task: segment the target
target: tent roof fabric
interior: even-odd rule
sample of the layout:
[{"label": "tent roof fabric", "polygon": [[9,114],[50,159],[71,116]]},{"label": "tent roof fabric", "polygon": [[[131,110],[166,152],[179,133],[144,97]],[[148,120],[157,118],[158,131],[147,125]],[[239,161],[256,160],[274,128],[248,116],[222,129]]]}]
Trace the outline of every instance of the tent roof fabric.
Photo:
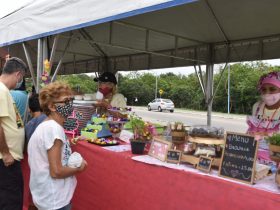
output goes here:
[{"label": "tent roof fabric", "polygon": [[8,52],[13,56],[25,57],[22,49],[21,42],[25,41],[30,49],[32,60],[36,61],[37,39],[41,37],[48,37],[49,46],[52,46],[55,34],[60,34],[55,61],[56,65],[70,40],[70,44],[65,53],[62,74],[67,74],[111,70],[109,71],[151,69],[184,66],[190,66],[198,64],[233,62],[280,58],[280,29],[278,20],[280,19],[280,0],[265,1],[261,0],[201,0],[197,1],[187,0],[176,0],[172,1],[162,0],[59,0],[55,1],[39,0],[0,20],[0,57]]},{"label": "tent roof fabric", "polygon": [[0,46],[4,46],[39,38],[64,32],[99,24],[145,13],[179,5],[190,2],[195,0],[177,0],[173,1],[167,0],[105,0],[100,1],[98,0],[58,0],[50,2],[49,0],[38,0],[31,3],[11,14],[1,19],[0,20],[0,30],[4,33],[0,37]]}]

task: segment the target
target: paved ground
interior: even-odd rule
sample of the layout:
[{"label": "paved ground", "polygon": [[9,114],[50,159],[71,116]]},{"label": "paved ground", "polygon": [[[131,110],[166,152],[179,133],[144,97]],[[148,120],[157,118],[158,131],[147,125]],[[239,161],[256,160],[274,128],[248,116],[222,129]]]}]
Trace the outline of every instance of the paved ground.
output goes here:
[{"label": "paved ground", "polygon": [[[147,107],[131,107],[135,112],[144,119],[150,121],[165,125],[169,122],[174,122],[178,121],[182,122],[186,125],[192,126],[195,125],[207,125],[207,112],[189,110],[179,109],[175,109],[174,113],[166,112],[151,111],[147,111]],[[222,127],[228,131],[239,132],[245,133],[247,129],[246,119],[246,115],[241,115],[221,113],[213,112],[212,115],[212,126],[218,127]]]}]

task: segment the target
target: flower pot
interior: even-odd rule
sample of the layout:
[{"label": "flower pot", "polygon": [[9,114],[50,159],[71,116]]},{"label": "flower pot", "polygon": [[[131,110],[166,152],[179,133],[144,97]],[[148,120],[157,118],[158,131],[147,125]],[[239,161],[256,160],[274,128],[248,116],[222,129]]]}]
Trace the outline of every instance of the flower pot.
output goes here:
[{"label": "flower pot", "polygon": [[270,156],[271,160],[272,160],[278,163],[280,162],[280,146],[276,145],[269,144]]},{"label": "flower pot", "polygon": [[143,141],[131,140],[130,139],[131,146],[132,154],[142,154],[144,153],[144,149],[146,144],[147,143]]}]

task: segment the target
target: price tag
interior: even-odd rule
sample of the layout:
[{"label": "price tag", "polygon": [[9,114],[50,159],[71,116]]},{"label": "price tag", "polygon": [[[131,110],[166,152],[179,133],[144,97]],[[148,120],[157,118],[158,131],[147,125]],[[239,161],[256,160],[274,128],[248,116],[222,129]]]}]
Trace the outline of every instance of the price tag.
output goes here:
[{"label": "price tag", "polygon": [[124,141],[128,143],[130,143],[130,139],[134,138],[133,137],[133,133],[127,130],[122,130],[119,137],[122,141]]}]

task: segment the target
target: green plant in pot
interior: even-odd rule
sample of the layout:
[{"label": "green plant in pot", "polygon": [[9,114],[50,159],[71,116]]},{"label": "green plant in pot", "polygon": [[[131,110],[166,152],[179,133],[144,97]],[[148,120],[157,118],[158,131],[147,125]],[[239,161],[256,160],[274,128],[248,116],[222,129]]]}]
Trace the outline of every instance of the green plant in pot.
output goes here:
[{"label": "green plant in pot", "polygon": [[278,134],[274,134],[271,136],[267,137],[267,140],[269,143],[270,157],[274,162],[275,160],[278,164],[280,161],[280,133],[276,133]]},{"label": "green plant in pot", "polygon": [[143,154],[146,143],[150,141],[148,140],[151,140],[151,134],[148,129],[149,124],[144,121],[143,119],[138,116],[134,114],[132,114],[129,119],[130,123],[133,133],[133,139],[130,140],[131,144],[132,153],[135,154]]}]

